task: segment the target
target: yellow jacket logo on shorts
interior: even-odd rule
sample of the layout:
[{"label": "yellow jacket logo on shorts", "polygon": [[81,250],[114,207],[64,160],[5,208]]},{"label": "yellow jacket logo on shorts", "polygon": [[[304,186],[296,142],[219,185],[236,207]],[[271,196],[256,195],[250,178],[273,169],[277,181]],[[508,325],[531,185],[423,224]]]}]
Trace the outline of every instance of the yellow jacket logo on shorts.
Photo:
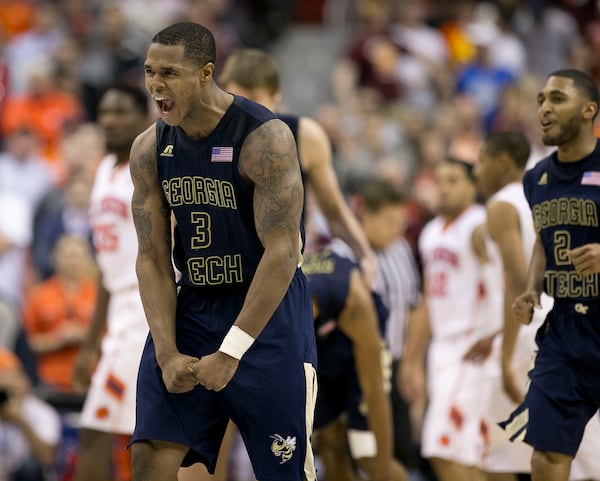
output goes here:
[{"label": "yellow jacket logo on shorts", "polygon": [[274,434],[269,437],[273,439],[273,441],[271,445],[271,449],[274,455],[281,458],[280,464],[283,464],[291,459],[296,448],[296,436],[289,436],[285,439],[278,434]]}]

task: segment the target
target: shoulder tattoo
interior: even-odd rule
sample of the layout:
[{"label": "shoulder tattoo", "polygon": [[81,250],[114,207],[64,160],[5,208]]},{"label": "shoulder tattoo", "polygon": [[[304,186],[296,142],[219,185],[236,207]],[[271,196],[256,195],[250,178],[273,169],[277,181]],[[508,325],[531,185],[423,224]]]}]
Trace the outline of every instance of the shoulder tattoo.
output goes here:
[{"label": "shoulder tattoo", "polygon": [[255,185],[254,210],[256,218],[256,228],[259,235],[273,233],[279,231],[297,231],[299,227],[299,221],[303,206],[303,189],[295,142],[291,133],[285,124],[279,121],[268,121],[249,136],[244,144],[242,166],[243,172]]}]

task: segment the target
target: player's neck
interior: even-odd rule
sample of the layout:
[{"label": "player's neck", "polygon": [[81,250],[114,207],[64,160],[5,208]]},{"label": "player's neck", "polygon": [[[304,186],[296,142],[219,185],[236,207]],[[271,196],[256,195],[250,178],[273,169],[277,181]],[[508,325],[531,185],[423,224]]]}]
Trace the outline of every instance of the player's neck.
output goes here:
[{"label": "player's neck", "polygon": [[508,174],[501,184],[501,188],[503,188],[509,185],[514,184],[520,184],[522,183],[523,171],[520,171],[512,173]]},{"label": "player's neck", "polygon": [[212,132],[234,100],[234,96],[222,90],[213,84],[209,92],[200,98],[193,117],[185,120],[180,126],[183,129],[187,136],[193,139],[200,139],[205,138]]},{"label": "player's neck", "polygon": [[460,209],[455,211],[449,212],[447,212],[443,214],[444,224],[446,227],[453,223],[456,219],[457,219],[467,210],[475,203],[469,203],[468,205],[464,206]]},{"label": "player's neck", "polygon": [[562,162],[576,162],[586,157],[592,153],[596,147],[597,141],[592,132],[592,134],[579,137],[559,146],[557,152],[558,160]]}]

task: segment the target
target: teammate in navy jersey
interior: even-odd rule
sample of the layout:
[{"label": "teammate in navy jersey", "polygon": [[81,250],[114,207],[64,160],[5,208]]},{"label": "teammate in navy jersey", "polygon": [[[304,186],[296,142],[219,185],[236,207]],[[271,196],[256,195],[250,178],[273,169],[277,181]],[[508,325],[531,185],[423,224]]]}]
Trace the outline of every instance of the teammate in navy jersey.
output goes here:
[{"label": "teammate in navy jersey", "polygon": [[[221,90],[214,81],[215,44],[213,34],[201,25],[184,21],[167,27],[153,37],[145,61],[145,82],[160,114],[158,121],[135,140],[130,160],[134,189],[132,207],[139,245],[137,264],[140,291],[150,329],[139,371],[135,431],[132,439],[133,481],[176,479],[178,467],[201,462],[213,473],[222,436],[230,418],[240,428],[258,480],[315,480],[310,435],[316,392],[316,350],[310,293],[301,269],[300,238],[303,190],[295,143],[289,128],[264,107]],[[177,286],[171,256],[172,241],[181,279]],[[172,236],[171,214],[177,224]]]},{"label": "teammate in navy jersey", "polygon": [[[374,281],[376,268],[376,258],[360,225],[343,198],[332,163],[331,145],[328,137],[322,126],[310,117],[276,113],[290,127],[296,139],[303,177],[310,191],[314,195],[318,208],[325,218],[331,235],[343,239],[351,248],[359,261],[366,279],[370,285]],[[255,49],[242,49],[235,52],[226,59],[219,81],[222,87],[229,92],[246,97],[265,106],[275,113],[281,99],[281,94],[278,67],[274,59],[265,52]]]},{"label": "teammate in navy jersey", "polygon": [[593,79],[581,71],[567,69],[551,72],[538,95],[538,119],[544,144],[557,147],[556,151],[527,171],[523,180],[525,195],[532,210],[537,236],[529,269],[526,290],[512,304],[517,321],[530,323],[534,308],[539,304],[542,290],[554,298],[554,305],[536,336],[538,351],[530,377],[530,385],[524,401],[502,425],[513,439],[521,439],[533,446],[532,477],[534,481],[567,481],[572,460],[578,449],[586,424],[598,411],[600,404],[600,284],[599,208],[600,204],[600,146],[594,135],[593,125],[600,103],[600,94]]},{"label": "teammate in navy jersey", "polygon": [[319,364],[317,371],[319,384],[314,424],[317,452],[323,461],[326,479],[341,481],[355,479],[345,451],[345,443],[340,443],[338,422],[345,413],[348,443],[352,457],[369,480],[387,480],[402,481],[408,479],[405,470],[392,456],[392,428],[390,399],[385,387],[391,381],[385,378],[382,362],[385,352],[383,348],[383,329],[388,312],[380,299],[370,291],[361,275],[359,265],[326,249],[308,255],[303,266],[303,270],[308,279],[312,295]]}]

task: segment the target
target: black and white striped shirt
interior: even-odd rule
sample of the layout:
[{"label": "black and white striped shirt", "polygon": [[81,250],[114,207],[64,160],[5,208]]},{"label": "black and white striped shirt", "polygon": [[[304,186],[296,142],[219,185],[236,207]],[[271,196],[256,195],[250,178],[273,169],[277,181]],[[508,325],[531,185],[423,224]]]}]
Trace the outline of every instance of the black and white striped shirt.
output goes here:
[{"label": "black and white striped shirt", "polygon": [[404,343],[407,319],[410,310],[421,302],[421,278],[413,250],[407,240],[399,238],[384,250],[377,252],[378,266],[374,289],[380,295],[390,311],[386,331],[386,339],[393,359],[400,359]]},{"label": "black and white striped shirt", "polygon": [[[421,278],[414,253],[408,241],[400,237],[384,250],[376,252],[378,263],[374,289],[379,294],[389,310],[389,315],[386,327],[386,340],[393,359],[400,359],[404,343],[407,319],[410,309],[419,304],[421,300]],[[339,239],[334,239],[329,246],[336,254],[355,259],[348,245]]]}]

